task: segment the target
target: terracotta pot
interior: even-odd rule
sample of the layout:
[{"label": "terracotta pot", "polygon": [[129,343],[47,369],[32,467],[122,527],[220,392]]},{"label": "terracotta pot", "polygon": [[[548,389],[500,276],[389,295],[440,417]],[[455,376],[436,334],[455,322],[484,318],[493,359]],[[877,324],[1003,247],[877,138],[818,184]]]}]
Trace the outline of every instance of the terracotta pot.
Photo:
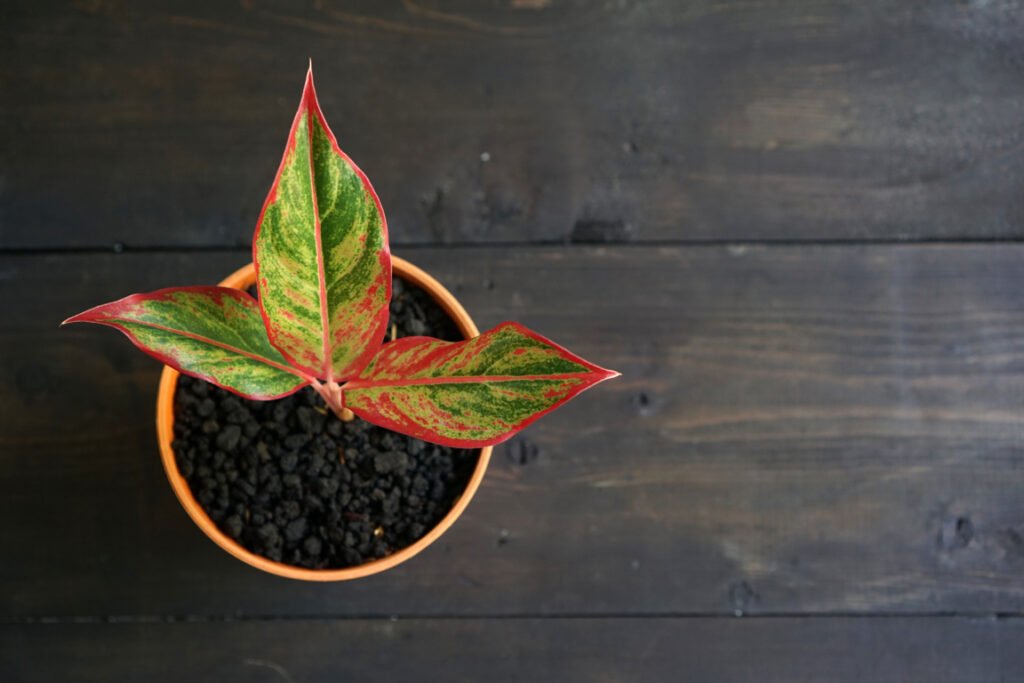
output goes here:
[{"label": "terracotta pot", "polygon": [[[187,482],[179,471],[171,444],[174,437],[174,398],[179,372],[169,367],[164,367],[160,382],[157,403],[157,430],[162,461],[173,490],[187,513],[206,535],[222,548],[239,559],[263,571],[289,578],[310,581],[339,581],[360,578],[384,571],[410,559],[439,538],[460,516],[477,490],[484,476],[493,448],[487,447],[481,449],[476,467],[464,492],[444,518],[421,539],[389,556],[354,567],[317,570],[297,567],[277,562],[251,552],[221,531],[209,517],[194,497]],[[448,313],[466,338],[476,337],[479,333],[472,320],[455,297],[430,275],[403,259],[392,257],[393,272],[402,279],[423,289]],[[240,269],[221,282],[222,286],[244,289],[255,283],[254,267],[250,264]]]}]

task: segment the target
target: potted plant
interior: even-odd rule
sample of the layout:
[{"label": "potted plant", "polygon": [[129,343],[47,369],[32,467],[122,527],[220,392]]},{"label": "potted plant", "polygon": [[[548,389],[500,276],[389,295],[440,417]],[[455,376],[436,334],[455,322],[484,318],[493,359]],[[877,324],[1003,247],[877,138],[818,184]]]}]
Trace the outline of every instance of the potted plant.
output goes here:
[{"label": "potted plant", "polygon": [[428,274],[390,254],[384,210],[368,179],[339,147],[318,105],[310,69],[278,171],[259,217],[253,241],[253,262],[216,286],[175,287],[127,297],[74,315],[63,323],[90,322],[117,328],[142,350],[166,364],[158,396],[158,433],[164,466],[176,494],[190,516],[219,546],[251,565],[279,575],[308,580],[342,580],[376,573],[410,558],[439,537],[462,512],[483,477],[492,447],[596,383],[616,376],[518,324],[507,321],[480,335],[460,304]]}]

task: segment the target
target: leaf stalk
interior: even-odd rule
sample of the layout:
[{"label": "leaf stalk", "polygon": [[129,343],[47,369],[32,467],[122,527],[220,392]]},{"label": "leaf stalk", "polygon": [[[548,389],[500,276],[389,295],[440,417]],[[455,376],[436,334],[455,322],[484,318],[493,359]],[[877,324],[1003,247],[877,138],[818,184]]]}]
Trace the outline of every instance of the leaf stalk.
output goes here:
[{"label": "leaf stalk", "polygon": [[344,405],[342,394],[341,387],[336,381],[327,381],[322,383],[314,379],[315,380],[311,380],[311,385],[316,392],[322,397],[327,405],[338,418],[345,422],[351,422],[355,417],[354,413]]}]

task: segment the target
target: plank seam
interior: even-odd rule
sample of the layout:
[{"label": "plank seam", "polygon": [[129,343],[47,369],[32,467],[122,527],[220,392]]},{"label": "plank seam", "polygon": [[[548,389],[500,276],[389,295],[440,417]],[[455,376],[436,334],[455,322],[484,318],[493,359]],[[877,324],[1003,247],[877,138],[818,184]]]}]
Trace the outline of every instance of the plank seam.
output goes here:
[{"label": "plank seam", "polygon": [[[391,248],[399,250],[440,249],[472,250],[476,249],[553,248],[582,249],[603,247],[626,248],[658,248],[667,247],[704,248],[838,247],[909,246],[960,246],[1006,244],[1024,244],[1024,236],[1018,237],[987,237],[900,239],[879,238],[857,239],[818,239],[702,240],[671,240],[588,242],[552,240],[548,241],[512,242],[394,243]],[[131,246],[119,243],[108,246],[15,247],[0,247],[0,256],[73,255],[103,254],[212,253],[248,252],[249,245],[161,245]]]},{"label": "plank seam", "polygon": [[879,612],[875,613],[833,612],[804,613],[798,612],[779,612],[740,615],[718,612],[638,613],[561,613],[507,614],[495,613],[465,614],[383,615],[379,614],[287,615],[260,614],[246,615],[133,615],[75,616],[0,617],[0,625],[87,624],[144,624],[199,623],[370,621],[385,622],[410,621],[471,621],[612,620],[745,620],[762,621],[792,619],[936,620],[976,620],[1009,621],[1024,620],[1024,612]]}]

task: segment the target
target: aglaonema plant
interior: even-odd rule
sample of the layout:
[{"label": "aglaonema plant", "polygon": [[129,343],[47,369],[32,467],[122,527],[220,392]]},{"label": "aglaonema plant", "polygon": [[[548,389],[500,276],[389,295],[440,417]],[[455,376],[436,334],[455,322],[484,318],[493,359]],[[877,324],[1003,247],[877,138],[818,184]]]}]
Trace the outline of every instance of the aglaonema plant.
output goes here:
[{"label": "aglaonema plant", "polygon": [[342,420],[354,414],[372,423],[428,441],[453,447],[479,447],[499,443],[590,387],[619,373],[598,367],[517,323],[506,322],[468,341],[448,342],[426,337],[408,337],[384,343],[391,293],[391,262],[386,221],[380,201],[365,174],[342,152],[319,107],[310,69],[277,174],[258,220],[253,241],[253,259],[257,276],[258,300],[240,290],[210,286],[176,287],[131,296],[89,309],[64,321],[102,324],[120,330],[139,348],[171,367],[253,400],[276,400],[310,385]]}]

